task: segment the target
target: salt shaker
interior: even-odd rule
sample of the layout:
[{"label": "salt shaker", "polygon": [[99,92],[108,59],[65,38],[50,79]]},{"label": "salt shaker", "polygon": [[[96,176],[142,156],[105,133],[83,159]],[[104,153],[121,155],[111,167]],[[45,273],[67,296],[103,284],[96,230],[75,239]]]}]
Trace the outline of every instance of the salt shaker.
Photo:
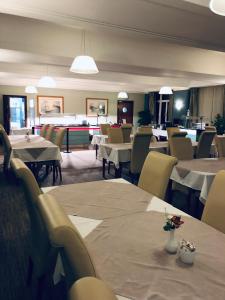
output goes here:
[{"label": "salt shaker", "polygon": [[188,241],[182,240],[180,243],[179,250],[178,252],[179,258],[183,263],[188,264],[193,264],[196,252],[196,248],[195,248],[194,244]]}]

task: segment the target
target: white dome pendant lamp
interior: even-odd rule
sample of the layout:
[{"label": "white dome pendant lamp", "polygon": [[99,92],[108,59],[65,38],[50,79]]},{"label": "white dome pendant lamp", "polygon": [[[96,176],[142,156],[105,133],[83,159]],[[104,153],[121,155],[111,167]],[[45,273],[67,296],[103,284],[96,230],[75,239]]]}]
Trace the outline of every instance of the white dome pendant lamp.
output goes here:
[{"label": "white dome pendant lamp", "polygon": [[223,16],[225,16],[225,0],[211,0],[209,4],[209,6],[210,10],[216,14]]},{"label": "white dome pendant lamp", "polygon": [[76,56],[74,59],[72,64],[70,68],[70,71],[75,73],[82,74],[97,74],[99,71],[95,62],[94,58],[90,56],[86,55],[86,46],[85,41],[86,43],[85,36],[85,30],[83,33],[83,55]]},{"label": "white dome pendant lamp", "polygon": [[48,70],[48,65],[47,67],[47,74],[46,76],[42,76],[39,81],[38,83],[38,87],[49,88],[54,88],[56,87],[56,83],[54,79],[50,76],[49,77]]}]

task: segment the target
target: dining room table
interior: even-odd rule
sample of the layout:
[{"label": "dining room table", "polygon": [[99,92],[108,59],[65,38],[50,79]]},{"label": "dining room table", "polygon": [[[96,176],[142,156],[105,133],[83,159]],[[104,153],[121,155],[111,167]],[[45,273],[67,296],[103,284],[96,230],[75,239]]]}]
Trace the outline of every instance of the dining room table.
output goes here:
[{"label": "dining room table", "polygon": [[62,159],[59,147],[53,143],[38,135],[8,135],[12,150],[11,151],[11,158],[18,158],[27,163],[32,162],[52,161],[53,160],[57,161],[61,161]]},{"label": "dining room table", "polygon": [[[116,170],[115,171],[115,176],[120,178],[124,162],[125,163],[129,163],[131,159],[131,157],[132,143],[120,143],[116,144],[110,143],[107,143],[103,144],[99,144],[99,149],[97,158],[102,161],[102,163],[103,169],[102,167],[103,178],[105,178],[105,169],[106,163],[107,161],[112,162],[115,166]],[[159,152],[165,154],[169,154],[168,142],[160,142],[156,141],[158,142],[151,142],[149,146],[149,151],[154,151]],[[198,145],[198,142],[196,142],[192,141],[193,153],[195,153]],[[211,145],[211,154],[212,152],[215,156],[215,145]]]},{"label": "dining room table", "polygon": [[187,160],[179,161],[177,165],[173,169],[170,179],[182,185],[192,189],[200,192],[199,200],[200,200],[204,206],[212,183],[216,174],[220,171],[225,169],[225,158],[202,158],[204,159],[199,159]]},{"label": "dining room table", "polygon": [[56,177],[55,166],[59,164],[62,160],[62,158],[59,147],[53,143],[38,135],[8,135],[11,146],[11,150],[10,159],[14,158],[18,158],[22,160],[32,171],[36,178],[40,177],[39,176],[39,172],[43,165],[46,165],[46,171],[51,165],[53,168],[53,184],[55,183]]},{"label": "dining room table", "polygon": [[[44,188],[43,191],[54,196],[64,208],[70,219],[83,238],[93,260],[100,278],[112,287],[119,300],[147,300],[151,299],[160,300],[185,299],[224,300],[225,282],[225,258],[224,254],[225,244],[225,235],[217,230],[179,210],[166,202],[152,195],[122,179],[115,179]],[[164,249],[170,233],[163,229],[169,215],[179,216],[184,223],[175,232],[175,237],[179,244],[184,239],[195,245],[195,258],[193,264],[185,264],[180,258],[179,251],[175,254],[170,254]],[[56,281],[64,274],[63,265],[58,259],[54,274]]]}]

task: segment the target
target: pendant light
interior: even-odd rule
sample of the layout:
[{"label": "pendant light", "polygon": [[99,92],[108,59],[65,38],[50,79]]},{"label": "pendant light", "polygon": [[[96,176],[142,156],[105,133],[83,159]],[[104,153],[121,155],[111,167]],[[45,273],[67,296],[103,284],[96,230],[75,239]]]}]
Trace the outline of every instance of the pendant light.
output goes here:
[{"label": "pendant light", "polygon": [[30,94],[37,94],[38,92],[36,87],[31,85],[29,85],[25,87],[25,93]]},{"label": "pendant light", "polygon": [[210,10],[216,14],[223,16],[225,16],[225,1],[223,0],[211,0],[209,4],[209,8],[212,9]]},{"label": "pendant light", "polygon": [[71,66],[70,69],[71,72],[82,74],[97,74],[99,71],[93,57],[86,55],[86,47],[85,32],[84,30],[83,37],[83,55],[80,55],[75,57]]},{"label": "pendant light", "polygon": [[127,92],[123,91],[122,91],[118,93],[118,99],[128,99],[128,96]]},{"label": "pendant light", "polygon": [[38,83],[38,87],[50,88],[54,88],[56,87],[56,83],[54,79],[50,76],[49,77],[48,70],[48,65],[47,68],[47,74],[46,76],[42,76]]},{"label": "pendant light", "polygon": [[161,95],[165,95],[163,94],[168,95],[169,95],[173,94],[173,92],[171,88],[172,87],[167,86],[163,86],[162,88],[161,86],[159,93]]}]

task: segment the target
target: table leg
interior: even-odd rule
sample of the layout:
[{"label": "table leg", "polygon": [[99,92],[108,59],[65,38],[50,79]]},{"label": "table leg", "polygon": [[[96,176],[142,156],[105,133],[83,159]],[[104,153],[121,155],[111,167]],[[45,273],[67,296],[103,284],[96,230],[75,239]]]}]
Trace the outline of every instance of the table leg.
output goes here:
[{"label": "table leg", "polygon": [[96,154],[96,158],[97,160],[98,149],[98,145],[96,143],[95,148]]},{"label": "table leg", "polygon": [[103,158],[102,163],[103,163],[102,170],[102,175],[104,179],[105,177],[105,171],[106,159]]},{"label": "table leg", "polygon": [[119,168],[115,168],[115,178],[121,178],[122,170],[122,163],[119,163]]}]

